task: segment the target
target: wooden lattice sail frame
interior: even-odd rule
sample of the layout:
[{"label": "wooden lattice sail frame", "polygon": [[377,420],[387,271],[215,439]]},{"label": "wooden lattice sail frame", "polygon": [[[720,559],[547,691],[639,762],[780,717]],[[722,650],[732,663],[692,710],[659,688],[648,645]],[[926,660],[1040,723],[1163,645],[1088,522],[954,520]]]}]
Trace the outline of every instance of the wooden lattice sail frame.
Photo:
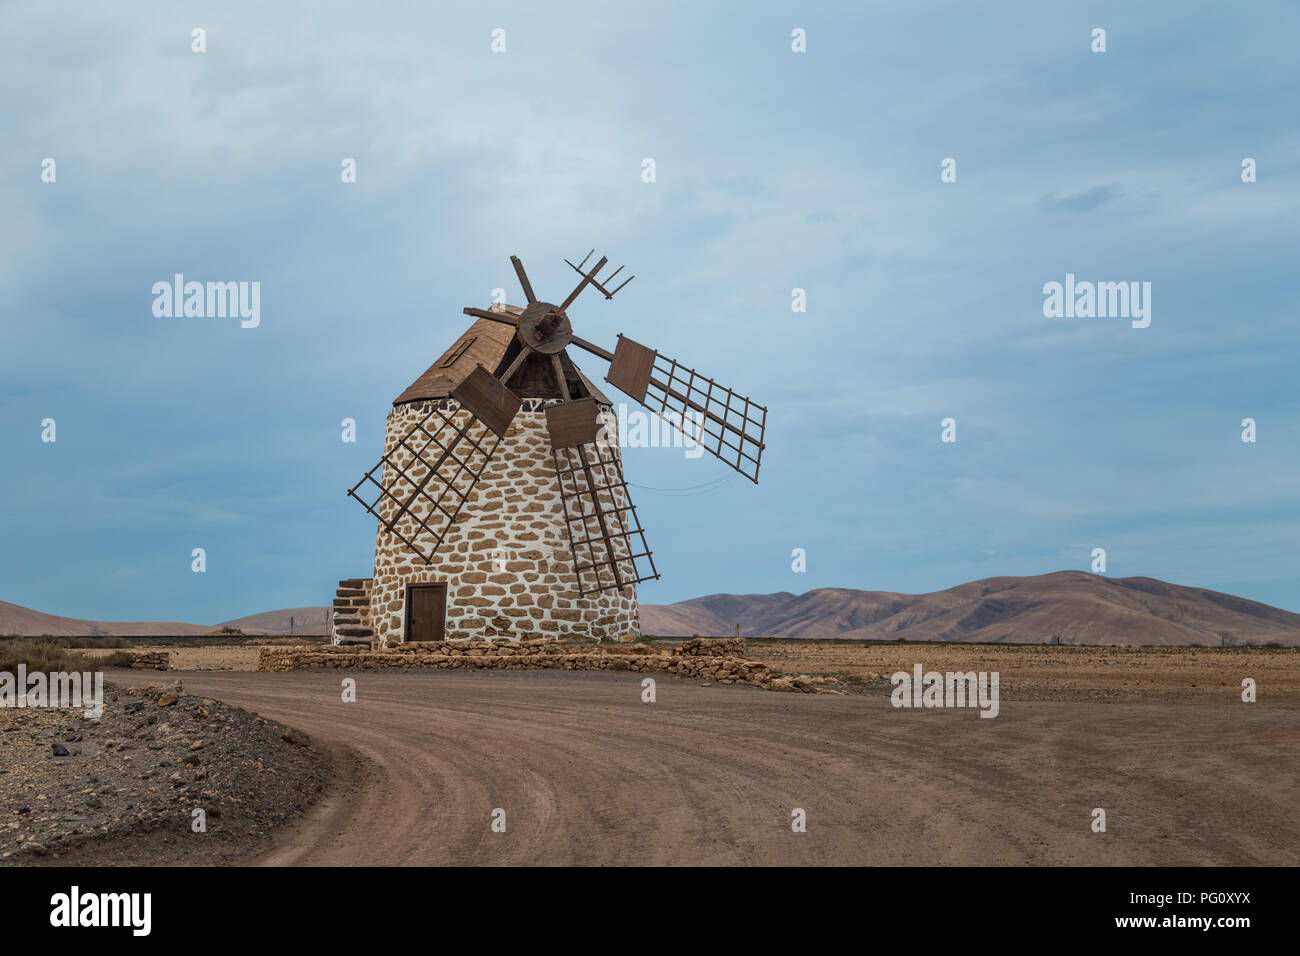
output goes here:
[{"label": "wooden lattice sail frame", "polygon": [[756,483],[762,455],[767,409],[668,357],[619,334],[607,380],[666,421],[684,431],[688,412],[695,411],[700,417],[702,435],[691,436],[710,453]]},{"label": "wooden lattice sail frame", "polygon": [[456,421],[456,408],[448,409],[445,402],[438,405],[406,433],[348,493],[428,565],[462,511],[496,451],[501,438],[471,413]]},{"label": "wooden lattice sail frame", "polygon": [[553,449],[565,518],[580,596],[623,587],[659,577],[634,505],[629,495],[619,459],[611,447],[600,442]]}]

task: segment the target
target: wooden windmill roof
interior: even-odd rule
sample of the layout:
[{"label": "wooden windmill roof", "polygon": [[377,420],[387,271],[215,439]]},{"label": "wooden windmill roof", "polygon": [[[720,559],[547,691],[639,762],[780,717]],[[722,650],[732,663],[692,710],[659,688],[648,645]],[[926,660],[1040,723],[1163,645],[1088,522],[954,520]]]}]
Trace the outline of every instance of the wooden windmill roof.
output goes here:
[{"label": "wooden windmill roof", "polygon": [[[500,366],[515,336],[515,329],[511,326],[480,317],[431,366],[393,401],[394,406],[420,401],[448,398],[453,389],[480,364],[495,375],[502,371]],[[574,369],[592,396],[599,402],[609,405],[609,401],[575,365]],[[523,311],[518,307],[506,305],[503,310],[512,315],[518,315]]]}]

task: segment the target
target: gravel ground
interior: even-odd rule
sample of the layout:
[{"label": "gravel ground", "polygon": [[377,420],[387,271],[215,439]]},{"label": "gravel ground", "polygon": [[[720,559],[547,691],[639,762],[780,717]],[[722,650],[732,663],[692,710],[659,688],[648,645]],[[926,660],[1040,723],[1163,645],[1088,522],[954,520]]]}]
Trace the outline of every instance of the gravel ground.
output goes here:
[{"label": "gravel ground", "polygon": [[[267,843],[271,832],[303,813],[321,791],[326,776],[321,758],[303,734],[213,699],[186,695],[178,681],[166,676],[151,686],[142,674],[136,687],[105,685],[105,711],[99,719],[84,718],[82,710],[0,709],[0,865],[145,865],[153,863],[224,863]],[[204,811],[206,832],[193,832],[194,809]]]}]

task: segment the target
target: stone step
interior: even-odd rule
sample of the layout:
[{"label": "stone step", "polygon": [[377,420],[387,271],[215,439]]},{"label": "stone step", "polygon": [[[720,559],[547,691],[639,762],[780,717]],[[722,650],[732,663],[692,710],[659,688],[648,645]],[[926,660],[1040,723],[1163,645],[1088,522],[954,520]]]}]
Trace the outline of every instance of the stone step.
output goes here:
[{"label": "stone step", "polygon": [[369,592],[361,589],[344,589],[340,588],[336,593],[336,599],[367,599],[369,596]]},{"label": "stone step", "polygon": [[347,627],[339,628],[335,627],[335,632],[338,636],[353,638],[372,638],[374,635],[372,628],[354,627]]},{"label": "stone step", "polygon": [[339,588],[368,588],[372,583],[374,579],[345,579],[339,581]]}]

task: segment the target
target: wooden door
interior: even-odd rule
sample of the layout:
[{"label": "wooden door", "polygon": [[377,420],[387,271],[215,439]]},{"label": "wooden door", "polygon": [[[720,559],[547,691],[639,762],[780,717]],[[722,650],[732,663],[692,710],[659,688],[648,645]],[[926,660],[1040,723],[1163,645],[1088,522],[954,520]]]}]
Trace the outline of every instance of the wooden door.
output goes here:
[{"label": "wooden door", "polygon": [[436,584],[409,584],[407,590],[405,642],[444,641],[445,629],[447,586],[444,582]]}]

